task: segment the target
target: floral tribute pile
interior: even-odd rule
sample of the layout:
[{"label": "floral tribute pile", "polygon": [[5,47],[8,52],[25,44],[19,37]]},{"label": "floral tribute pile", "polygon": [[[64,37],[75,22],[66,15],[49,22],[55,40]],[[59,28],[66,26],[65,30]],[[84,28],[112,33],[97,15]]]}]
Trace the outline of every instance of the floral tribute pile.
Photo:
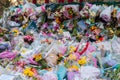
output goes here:
[{"label": "floral tribute pile", "polygon": [[3,15],[0,21],[1,26],[0,29],[0,80],[120,80],[120,8],[117,6],[98,5],[86,3],[82,9],[80,9],[79,5],[67,4],[68,5],[50,4],[46,4],[39,6],[33,4],[26,1],[23,5],[17,6],[12,6],[5,10]]}]

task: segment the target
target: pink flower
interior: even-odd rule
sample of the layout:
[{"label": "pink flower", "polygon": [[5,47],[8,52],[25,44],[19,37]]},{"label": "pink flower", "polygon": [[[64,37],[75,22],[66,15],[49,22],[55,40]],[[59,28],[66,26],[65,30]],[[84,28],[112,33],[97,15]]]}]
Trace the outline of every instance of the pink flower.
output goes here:
[{"label": "pink flower", "polygon": [[20,61],[15,64],[20,67],[24,67],[26,63],[25,61]]},{"label": "pink flower", "polygon": [[38,63],[34,61],[32,57],[27,59],[30,60],[28,61],[32,64],[38,65],[36,64]]},{"label": "pink flower", "polygon": [[24,42],[28,42],[26,43],[31,44],[34,40],[33,36],[27,35],[28,36],[24,36]]},{"label": "pink flower", "polygon": [[61,54],[64,55],[67,49],[65,46],[64,47],[60,47]]}]

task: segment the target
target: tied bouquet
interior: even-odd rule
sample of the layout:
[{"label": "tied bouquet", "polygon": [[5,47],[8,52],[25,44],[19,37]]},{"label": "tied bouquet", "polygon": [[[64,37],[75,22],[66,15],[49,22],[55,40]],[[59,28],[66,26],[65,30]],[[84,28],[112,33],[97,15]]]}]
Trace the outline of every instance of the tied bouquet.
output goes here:
[{"label": "tied bouquet", "polygon": [[[35,54],[33,57],[29,58],[30,64],[37,65],[36,68],[39,69],[47,69],[48,68],[46,60],[43,58],[42,54],[38,53],[39,54]],[[37,68],[37,66],[38,66],[38,67]]]},{"label": "tied bouquet", "polygon": [[27,44],[32,44],[32,43],[34,40],[33,36],[29,35],[25,36],[24,37],[24,42],[29,43]]},{"label": "tied bouquet", "polygon": [[64,16],[69,19],[70,19],[74,18],[78,16],[78,13],[75,11],[74,10],[72,7],[65,7],[65,11],[63,11]]}]

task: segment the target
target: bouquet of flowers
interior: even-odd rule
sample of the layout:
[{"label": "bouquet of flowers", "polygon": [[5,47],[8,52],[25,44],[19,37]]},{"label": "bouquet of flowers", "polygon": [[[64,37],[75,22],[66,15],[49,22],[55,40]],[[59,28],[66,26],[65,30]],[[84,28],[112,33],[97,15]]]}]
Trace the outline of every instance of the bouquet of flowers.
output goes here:
[{"label": "bouquet of flowers", "polygon": [[71,7],[65,7],[65,11],[63,11],[64,16],[69,19],[76,18],[78,16],[78,12],[74,11],[75,10]]},{"label": "bouquet of flowers", "polygon": [[113,7],[114,6],[110,6],[108,7],[101,12],[100,15],[100,16],[104,21],[109,22],[111,19],[111,15]]},{"label": "bouquet of flowers", "polygon": [[86,3],[82,10],[80,12],[80,16],[83,18],[89,18],[89,10],[92,6],[92,4]]},{"label": "bouquet of flowers", "polygon": [[101,6],[94,5],[90,8],[89,12],[91,17],[96,17],[96,15],[98,11]]},{"label": "bouquet of flowers", "polygon": [[24,36],[24,42],[25,42],[29,44],[31,44],[34,40],[33,36],[27,35],[28,36]]}]

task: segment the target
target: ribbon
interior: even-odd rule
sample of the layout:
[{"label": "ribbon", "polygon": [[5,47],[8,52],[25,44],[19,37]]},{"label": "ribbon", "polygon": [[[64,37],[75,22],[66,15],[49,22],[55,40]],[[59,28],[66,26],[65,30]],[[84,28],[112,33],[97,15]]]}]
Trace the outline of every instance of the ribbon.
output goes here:
[{"label": "ribbon", "polygon": [[81,52],[77,52],[81,55],[88,49],[90,43],[88,42],[87,42],[85,47]]}]

